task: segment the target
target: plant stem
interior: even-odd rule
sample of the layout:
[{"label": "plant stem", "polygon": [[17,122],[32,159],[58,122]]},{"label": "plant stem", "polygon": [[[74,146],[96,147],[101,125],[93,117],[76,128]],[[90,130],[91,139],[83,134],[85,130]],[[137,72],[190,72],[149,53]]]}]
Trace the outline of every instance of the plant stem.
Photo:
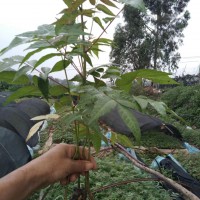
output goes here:
[{"label": "plant stem", "polygon": [[94,44],[96,44],[101,37],[106,31],[110,25],[111,25],[114,20],[115,18],[116,20],[116,18],[124,9],[123,7],[117,14],[116,16],[115,14],[115,16],[109,23],[99,36],[87,50],[87,52],[91,49]]},{"label": "plant stem", "polygon": [[[86,71],[87,73],[86,64],[86,60],[82,55],[82,64],[83,78],[82,76],[83,80],[83,85],[85,85],[86,81],[86,73],[87,75]],[[84,23],[83,16],[81,13],[81,21],[82,27],[82,31],[84,31]],[[86,45],[82,45],[83,49],[83,55],[87,54],[85,46]],[[82,5],[79,7],[80,11],[84,10],[83,9],[83,5]],[[85,41],[85,37],[83,33],[82,38],[82,40]]]},{"label": "plant stem", "polygon": [[91,193],[90,188],[89,174],[89,172],[86,172],[85,177],[85,187],[87,196],[86,194],[85,196],[87,197],[88,196],[89,200],[94,200],[93,194]]}]

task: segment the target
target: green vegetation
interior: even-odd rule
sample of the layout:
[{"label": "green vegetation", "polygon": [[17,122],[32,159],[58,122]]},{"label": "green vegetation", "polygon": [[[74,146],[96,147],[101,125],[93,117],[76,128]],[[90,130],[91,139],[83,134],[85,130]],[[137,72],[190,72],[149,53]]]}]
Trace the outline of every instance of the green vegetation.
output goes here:
[{"label": "green vegetation", "polygon": [[180,116],[184,118],[188,123],[188,125],[200,128],[200,85],[197,85],[193,86],[179,86],[169,90],[163,94],[161,99],[173,110]]},{"label": "green vegetation", "polygon": [[[137,180],[143,178],[150,178],[150,175],[141,171],[136,168],[126,159],[118,155],[118,152],[114,152],[110,154],[103,154],[103,158],[95,157],[98,164],[98,170],[90,173],[90,183],[92,191],[111,184],[116,184],[122,181],[136,180],[136,182],[120,185],[122,186],[117,186],[95,193],[95,199],[105,199],[114,200],[123,199],[130,200],[134,199],[139,200],[144,200],[148,199],[157,200],[163,199],[164,200],[175,199],[176,194],[166,190],[161,187],[157,181],[153,181],[144,182]],[[180,141],[170,136],[158,131],[151,131],[143,134],[141,140],[141,145],[146,148],[155,147],[163,149],[179,149],[183,148]],[[200,154],[184,155],[181,153],[174,154],[174,156],[190,174],[200,180]],[[74,138],[69,128],[66,133],[65,121],[65,117],[49,124],[49,128],[52,127],[54,131],[53,134],[53,142],[58,143],[62,142],[73,143]],[[66,192],[66,188],[57,184],[56,184],[51,187],[46,189],[42,192],[47,193],[45,200],[57,199],[64,199],[65,192],[68,198],[72,195],[74,186],[75,188],[77,183],[68,185]],[[186,141],[200,148],[200,134],[198,130],[190,130],[183,128],[183,126],[177,124],[177,128],[181,131],[185,141]],[[139,155],[147,165],[150,165],[153,160],[158,154],[151,151],[137,151]],[[42,141],[41,145],[43,146],[48,137],[48,133],[44,133],[42,136]],[[29,200],[39,200],[39,192],[33,195]],[[163,173],[171,178],[171,173],[162,170]],[[81,187],[84,187],[83,183]]]},{"label": "green vegetation", "polygon": [[142,134],[141,143],[142,146],[149,147],[155,147],[163,149],[169,149],[178,148],[182,148],[182,144],[181,143],[178,139],[171,136],[167,135],[163,132],[154,130],[155,131],[149,131],[145,133]]}]

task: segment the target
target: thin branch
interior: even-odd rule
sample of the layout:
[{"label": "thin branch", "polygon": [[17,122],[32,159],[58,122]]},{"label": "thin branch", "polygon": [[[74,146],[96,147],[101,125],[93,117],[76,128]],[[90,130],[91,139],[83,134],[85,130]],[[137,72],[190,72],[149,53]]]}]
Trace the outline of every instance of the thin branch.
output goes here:
[{"label": "thin branch", "polygon": [[[56,48],[58,52],[62,54],[67,61],[66,48],[65,50],[63,46],[63,48],[65,51],[64,55],[63,52],[60,50],[62,49],[60,49],[53,44],[48,40],[46,40],[47,42],[55,48]],[[81,72],[80,71],[73,61],[70,61],[73,63],[71,63],[76,71],[77,71],[78,74],[82,76]]]},{"label": "thin branch", "polygon": [[116,18],[124,9],[123,7],[117,14],[116,16],[115,14],[115,16],[109,23],[103,31],[95,41],[96,42],[92,42],[94,43],[88,48],[86,52],[87,52],[92,48],[94,44],[96,44],[101,37],[106,31],[108,28]]},{"label": "thin branch", "polygon": [[[65,87],[63,88],[69,89],[64,85],[62,84],[57,81],[52,77],[49,77],[48,75],[48,79],[54,82],[59,85]],[[25,63],[25,64],[33,68],[34,68],[33,66],[26,62]],[[42,72],[35,68],[34,70],[35,70],[39,73],[43,73]]]},{"label": "thin branch", "polygon": [[83,76],[82,74],[74,62],[72,60],[72,63],[71,63],[74,68],[78,73],[82,78]]},{"label": "thin branch", "polygon": [[111,188],[120,186],[125,185],[130,183],[139,182],[154,181],[161,181],[157,178],[136,178],[132,180],[128,180],[115,183],[105,186],[102,187],[92,191],[92,194],[106,190]]}]

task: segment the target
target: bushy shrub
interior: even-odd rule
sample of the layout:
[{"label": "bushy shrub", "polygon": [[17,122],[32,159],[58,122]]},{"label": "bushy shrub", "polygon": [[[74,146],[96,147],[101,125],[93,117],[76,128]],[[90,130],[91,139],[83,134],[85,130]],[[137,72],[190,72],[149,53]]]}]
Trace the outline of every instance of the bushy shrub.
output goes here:
[{"label": "bushy shrub", "polygon": [[200,128],[200,85],[195,85],[197,86],[179,86],[169,90],[162,95],[161,99],[173,110],[180,116],[184,118],[188,123],[191,126],[195,126],[199,128]]}]

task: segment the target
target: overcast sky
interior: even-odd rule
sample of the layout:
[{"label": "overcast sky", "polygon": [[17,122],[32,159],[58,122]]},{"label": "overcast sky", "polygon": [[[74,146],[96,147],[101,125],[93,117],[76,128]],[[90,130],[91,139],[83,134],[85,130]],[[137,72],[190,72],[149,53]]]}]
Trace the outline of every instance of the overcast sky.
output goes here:
[{"label": "overcast sky", "polygon": [[[18,1],[10,0],[1,0],[0,3],[0,49],[1,49],[8,45],[15,35],[24,32],[36,29],[39,25],[51,23],[55,20],[56,15],[63,9],[64,4],[62,0],[36,0],[32,1],[24,0],[16,0]],[[191,14],[191,18],[187,27],[184,32],[185,36],[184,41],[184,46],[180,47],[180,51],[182,58],[180,64],[180,68],[177,72],[177,75],[182,73],[186,74],[188,73],[193,74],[198,72],[198,66],[200,63],[200,30],[199,26],[200,14],[199,10],[200,8],[200,0],[190,0],[188,5],[188,9]],[[96,65],[105,63],[109,62],[109,49],[107,49],[107,52],[101,55],[100,59],[95,61]],[[114,23],[110,28],[108,32],[108,37],[112,37],[113,32],[115,27],[119,20]],[[8,56],[9,56],[17,52],[15,51],[8,52]]]}]

